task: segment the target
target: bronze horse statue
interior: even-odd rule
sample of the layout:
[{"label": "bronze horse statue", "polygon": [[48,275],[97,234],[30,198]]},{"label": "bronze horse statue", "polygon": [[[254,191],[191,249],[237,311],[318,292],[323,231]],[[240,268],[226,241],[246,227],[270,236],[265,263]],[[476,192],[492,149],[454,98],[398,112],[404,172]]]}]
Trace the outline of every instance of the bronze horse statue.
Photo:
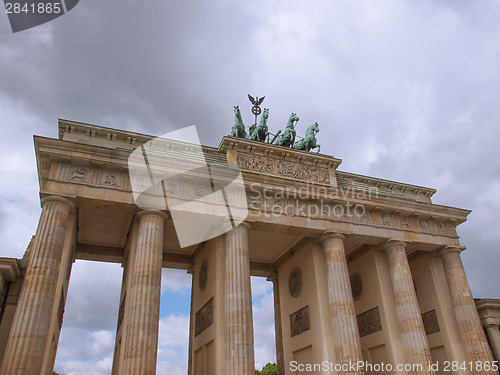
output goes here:
[{"label": "bronze horse statue", "polygon": [[306,134],[304,138],[299,140],[293,147],[294,149],[301,150],[310,151],[311,149],[318,148],[317,152],[319,153],[320,151],[320,145],[315,142],[317,142],[316,137],[316,135],[319,131],[319,124],[316,122],[308,127]]},{"label": "bronze horse statue", "polygon": [[231,136],[241,138],[247,138],[247,136],[239,107],[240,106],[234,106],[235,122],[233,126],[232,127]]},{"label": "bronze horse statue", "polygon": [[274,143],[276,139],[276,145],[287,147],[292,147],[295,141],[296,133],[295,129],[296,123],[300,120],[296,113],[292,113],[289,118],[284,133],[280,135],[279,131],[274,138],[270,143]]},{"label": "bronze horse statue", "polygon": [[261,119],[259,125],[253,124],[249,129],[249,134],[248,139],[252,140],[256,140],[262,142],[264,142],[269,133],[267,124],[267,120],[269,116],[269,109],[265,108],[264,108]]}]

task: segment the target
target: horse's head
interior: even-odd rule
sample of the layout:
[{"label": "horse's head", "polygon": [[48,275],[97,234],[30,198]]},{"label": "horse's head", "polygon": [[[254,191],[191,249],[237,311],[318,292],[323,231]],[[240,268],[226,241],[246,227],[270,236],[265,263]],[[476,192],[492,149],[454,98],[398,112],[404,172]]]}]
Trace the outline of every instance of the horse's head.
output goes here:
[{"label": "horse's head", "polygon": [[310,125],[306,132],[307,133],[313,133],[314,135],[319,132],[319,125],[316,121],[314,124]]},{"label": "horse's head", "polygon": [[291,113],[290,117],[289,118],[288,125],[292,125],[290,126],[295,127],[296,124],[299,120],[299,118],[296,113]]},{"label": "horse's head", "polygon": [[241,113],[239,107],[240,106],[234,106],[234,109],[235,119],[241,122],[242,120]]}]

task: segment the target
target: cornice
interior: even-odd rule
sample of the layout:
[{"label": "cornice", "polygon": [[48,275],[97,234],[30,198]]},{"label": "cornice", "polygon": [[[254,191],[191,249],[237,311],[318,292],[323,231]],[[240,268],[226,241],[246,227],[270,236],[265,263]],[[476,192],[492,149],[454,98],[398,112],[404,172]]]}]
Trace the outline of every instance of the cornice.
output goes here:
[{"label": "cornice", "polygon": [[326,155],[318,153],[292,149],[287,147],[280,146],[273,144],[266,143],[228,136],[226,136],[222,139],[218,149],[220,152],[231,150],[235,150],[241,153],[250,154],[256,156],[265,157],[316,166],[336,169],[341,164],[342,160]]},{"label": "cornice", "polygon": [[480,310],[490,308],[499,309],[500,311],[500,299],[479,299],[474,301],[476,305],[478,310]]},{"label": "cornice", "polygon": [[343,171],[336,171],[337,179],[344,176],[350,178],[359,183],[367,185],[369,187],[373,187],[379,189],[384,189],[403,194],[408,193],[416,195],[422,194],[426,197],[430,198],[436,193],[436,189],[416,185],[393,181],[384,179],[361,175]]},{"label": "cornice", "polygon": [[6,280],[11,282],[17,279],[21,274],[21,273],[17,259],[13,258],[0,257],[0,272]]},{"label": "cornice", "polygon": [[[101,136],[107,137],[109,133],[111,138],[127,140],[130,137],[129,143],[138,144],[144,143],[156,137],[140,133],[106,127],[98,125],[91,124],[74,121],[63,119],[58,119],[58,131],[59,139],[62,140],[65,133],[70,133],[81,132],[82,134],[86,134],[90,137]],[[134,137],[136,141],[132,141]]]}]

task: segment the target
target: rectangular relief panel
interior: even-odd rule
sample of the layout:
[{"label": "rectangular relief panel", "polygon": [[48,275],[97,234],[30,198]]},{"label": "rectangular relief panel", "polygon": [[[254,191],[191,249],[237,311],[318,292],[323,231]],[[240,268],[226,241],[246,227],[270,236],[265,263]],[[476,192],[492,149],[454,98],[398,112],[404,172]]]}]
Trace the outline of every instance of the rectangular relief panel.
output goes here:
[{"label": "rectangular relief panel", "polygon": [[195,337],[197,336],[213,324],[213,296],[195,315]]},{"label": "rectangular relief panel", "polygon": [[309,309],[310,307],[306,306],[301,309],[290,315],[291,338],[292,337],[296,336],[306,331],[310,330]]},{"label": "rectangular relief panel", "polygon": [[366,336],[382,330],[382,326],[379,311],[378,306],[358,315],[357,316],[357,320],[360,337]]},{"label": "rectangular relief panel", "polygon": [[437,316],[435,309],[432,310],[427,312],[423,314],[422,313],[422,318],[425,331],[426,335],[429,335],[440,331],[440,328]]}]

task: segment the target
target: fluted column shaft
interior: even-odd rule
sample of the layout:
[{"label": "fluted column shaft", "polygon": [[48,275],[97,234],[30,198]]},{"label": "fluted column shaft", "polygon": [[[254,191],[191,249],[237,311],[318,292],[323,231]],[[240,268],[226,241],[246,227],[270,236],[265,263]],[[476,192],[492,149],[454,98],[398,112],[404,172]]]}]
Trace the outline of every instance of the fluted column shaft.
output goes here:
[{"label": "fluted column shaft", "polygon": [[31,256],[24,280],[2,365],[0,373],[4,375],[38,375],[42,367],[43,358],[48,338],[51,318],[54,313],[53,309],[59,272],[70,211],[74,208],[74,204],[69,200],[61,197],[49,197],[42,200],[42,211],[35,237]]},{"label": "fluted column shaft", "polygon": [[384,249],[387,253],[387,257],[390,270],[391,281],[396,309],[396,314],[401,333],[401,338],[407,364],[421,364],[421,368],[416,368],[408,374],[435,374],[428,368],[431,361],[431,355],[426,336],[408,261],[405,250],[406,246],[405,242],[391,241],[385,244]]},{"label": "fluted column shaft", "polygon": [[487,326],[486,329],[490,342],[492,349],[494,354],[495,360],[500,361],[500,330],[498,325],[490,325],[492,326]]},{"label": "fluted column shaft", "polygon": [[[326,262],[326,272],[328,287],[328,295],[330,310],[330,318],[333,336],[335,353],[335,359],[336,363],[350,365],[348,364],[363,360],[362,355],[359,333],[355,311],[344,247],[344,236],[337,233],[330,233],[325,235],[321,238]],[[360,374],[365,373],[362,371],[345,371],[338,374]]]},{"label": "fluted column shaft", "polygon": [[[460,256],[461,248],[444,248],[440,253],[452,301],[459,330],[469,361],[479,362],[483,363],[488,362],[492,365],[493,357],[486,338],[466,276]],[[498,372],[492,371],[477,371],[477,368],[474,374],[498,374]]]},{"label": "fluted column shaft", "polygon": [[273,283],[274,301],[274,311],[275,333],[276,356],[277,366],[277,375],[284,375],[285,371],[283,345],[282,322],[281,318],[280,299],[279,282],[278,275],[275,271],[267,279]]},{"label": "fluted column shaft", "polygon": [[226,234],[225,291],[225,351],[226,373],[233,375],[255,375],[252,305],[250,275],[248,232],[249,227],[248,223],[243,223]]},{"label": "fluted column shaft", "polygon": [[127,315],[126,332],[126,340],[124,346],[124,375],[154,375],[156,371],[161,284],[164,221],[167,217],[165,213],[155,210],[146,210],[139,213],[139,229],[136,249],[133,255],[134,259],[125,310]]}]

